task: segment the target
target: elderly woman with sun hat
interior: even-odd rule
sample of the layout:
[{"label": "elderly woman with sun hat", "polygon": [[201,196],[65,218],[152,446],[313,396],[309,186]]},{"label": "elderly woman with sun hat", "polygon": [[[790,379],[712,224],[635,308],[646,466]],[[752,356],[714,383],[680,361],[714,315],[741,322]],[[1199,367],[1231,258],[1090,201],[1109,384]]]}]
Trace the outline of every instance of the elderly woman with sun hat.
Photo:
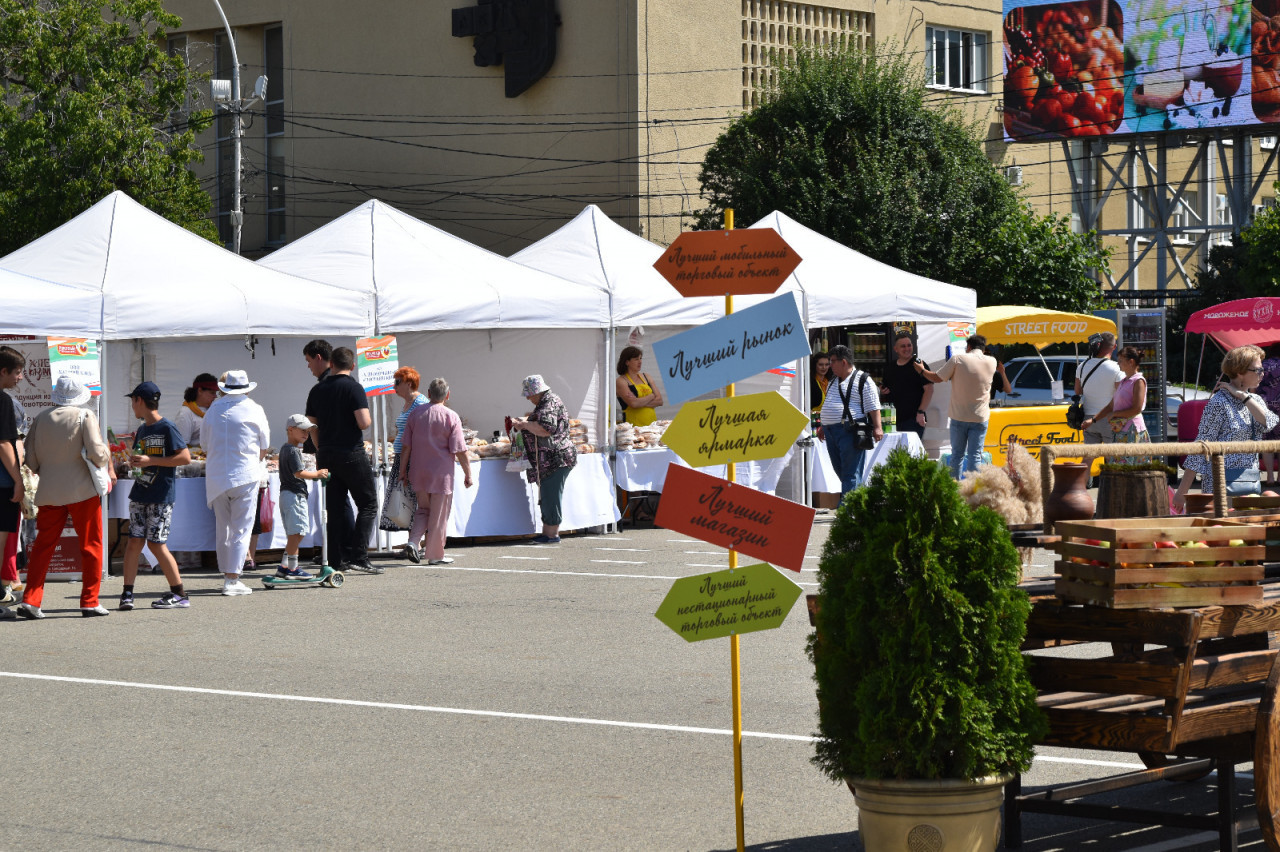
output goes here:
[{"label": "elderly woman with sun hat", "polygon": [[542,534],[532,539],[536,543],[556,543],[560,542],[559,531],[562,520],[562,502],[566,479],[577,461],[576,451],[569,434],[570,419],[563,403],[539,374],[527,376],[522,385],[522,394],[536,407],[527,418],[512,418],[512,428],[525,431],[530,468],[526,473],[530,482],[538,482],[540,495],[539,501],[543,526]]}]

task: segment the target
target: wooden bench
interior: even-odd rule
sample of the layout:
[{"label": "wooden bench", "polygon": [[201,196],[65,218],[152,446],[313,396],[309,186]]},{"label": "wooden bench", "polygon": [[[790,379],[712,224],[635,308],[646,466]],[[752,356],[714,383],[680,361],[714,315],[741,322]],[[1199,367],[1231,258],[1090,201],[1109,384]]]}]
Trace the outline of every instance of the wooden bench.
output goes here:
[{"label": "wooden bench", "polygon": [[[1280,776],[1275,753],[1280,743],[1280,711],[1276,707],[1280,673],[1267,633],[1280,629],[1280,594],[1259,604],[1203,607],[1183,610],[1115,610],[1042,599],[1033,606],[1024,650],[1033,657],[1032,676],[1051,727],[1042,744],[1060,747],[1137,753],[1148,769],[1022,794],[1020,776],[1006,787],[1005,844],[1010,848],[1021,846],[1021,812],[1034,812],[1218,831],[1222,850],[1236,850],[1238,829],[1258,824],[1269,849],[1280,850]],[[1161,780],[1190,780],[1218,770],[1218,817],[1093,804],[1079,800],[1097,794]],[[1254,760],[1256,815],[1237,813],[1234,766]],[[1092,658],[1054,656],[1036,652],[1066,644],[1103,654]]]}]

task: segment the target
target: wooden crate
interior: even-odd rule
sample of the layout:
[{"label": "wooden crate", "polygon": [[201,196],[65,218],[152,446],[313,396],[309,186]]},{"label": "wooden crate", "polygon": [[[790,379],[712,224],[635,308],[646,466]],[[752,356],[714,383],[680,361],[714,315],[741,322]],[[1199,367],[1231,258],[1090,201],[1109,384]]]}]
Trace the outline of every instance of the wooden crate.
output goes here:
[{"label": "wooden crate", "polygon": [[[1261,602],[1266,526],[1233,520],[1197,517],[1171,517],[1059,522],[1054,527],[1062,539],[1057,545],[1055,592],[1060,599],[1117,609],[1189,607]],[[1168,543],[1180,545],[1193,541],[1204,546],[1159,546]]]},{"label": "wooden crate", "polygon": [[[1264,562],[1269,563],[1280,562],[1280,507],[1280,497],[1244,497],[1235,499],[1239,501],[1247,500],[1252,502],[1242,504],[1236,503],[1237,508],[1233,509],[1229,516],[1221,520],[1232,523],[1262,525],[1266,531],[1264,543],[1265,547]],[[1270,505],[1260,501],[1271,501]]]}]

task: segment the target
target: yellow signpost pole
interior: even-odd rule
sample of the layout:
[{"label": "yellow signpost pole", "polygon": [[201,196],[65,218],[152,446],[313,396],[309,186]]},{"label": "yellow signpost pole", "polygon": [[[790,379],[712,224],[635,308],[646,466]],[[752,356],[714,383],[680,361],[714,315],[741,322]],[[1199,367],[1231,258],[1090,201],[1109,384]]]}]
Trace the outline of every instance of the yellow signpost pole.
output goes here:
[{"label": "yellow signpost pole", "polygon": [[[742,760],[742,727],[739,635],[735,632],[730,638],[734,769],[736,838],[738,852],[745,852],[744,795]],[[730,208],[725,211],[725,231],[734,230],[734,211]],[[733,314],[733,293],[725,293],[725,316]],[[728,555],[730,573],[737,569],[737,552],[729,548]],[[736,482],[736,467],[730,460],[727,464],[727,480],[731,483]],[[735,396],[735,386],[731,382],[726,388],[726,397],[731,398]]]}]

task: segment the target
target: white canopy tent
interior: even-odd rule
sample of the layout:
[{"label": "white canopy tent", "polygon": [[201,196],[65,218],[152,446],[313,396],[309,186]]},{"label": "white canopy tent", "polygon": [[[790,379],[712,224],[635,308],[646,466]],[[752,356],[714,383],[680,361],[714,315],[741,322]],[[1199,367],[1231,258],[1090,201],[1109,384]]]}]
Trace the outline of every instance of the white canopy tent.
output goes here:
[{"label": "white canopy tent", "polygon": [[8,334],[46,336],[97,337],[102,325],[101,300],[93,298],[82,289],[0,269],[0,290],[3,294],[3,310],[0,314],[0,333]]},{"label": "white canopy tent", "polygon": [[[78,216],[0,260],[0,269],[56,282],[62,288],[44,287],[37,292],[50,295],[44,324],[34,316],[20,333],[39,334],[42,327],[106,341],[134,341],[123,357],[118,347],[103,347],[103,376],[108,402],[103,424],[128,431],[134,422],[122,395],[144,376],[153,379],[152,362],[191,363],[182,354],[194,338],[221,339],[225,351],[251,356],[242,346],[253,335],[313,335],[318,329],[331,334],[362,335],[373,330],[373,296],[306,280],[263,267],[239,257],[148,210],[118,190]],[[297,387],[266,387],[258,394],[276,423],[296,407],[298,394],[305,401],[306,386],[301,380]],[[166,412],[173,417],[184,387],[200,370],[216,373],[244,366],[224,358],[201,365],[179,380],[161,384]],[[70,286],[98,316],[96,322],[73,329],[62,328],[66,319],[57,302]]]},{"label": "white canopy tent", "polygon": [[[504,415],[523,413],[527,405],[520,396],[520,381],[526,374],[541,372],[574,417],[590,425],[596,441],[603,424],[600,391],[605,335],[609,324],[608,293],[597,285],[579,283],[524,267],[414,218],[381,201],[373,199],[259,261],[259,265],[375,295],[377,328],[379,334],[397,334],[400,364],[417,368],[425,380],[441,375],[451,382],[453,407],[476,429],[486,435],[502,427]],[[553,330],[552,334],[532,334],[532,329]]]}]

